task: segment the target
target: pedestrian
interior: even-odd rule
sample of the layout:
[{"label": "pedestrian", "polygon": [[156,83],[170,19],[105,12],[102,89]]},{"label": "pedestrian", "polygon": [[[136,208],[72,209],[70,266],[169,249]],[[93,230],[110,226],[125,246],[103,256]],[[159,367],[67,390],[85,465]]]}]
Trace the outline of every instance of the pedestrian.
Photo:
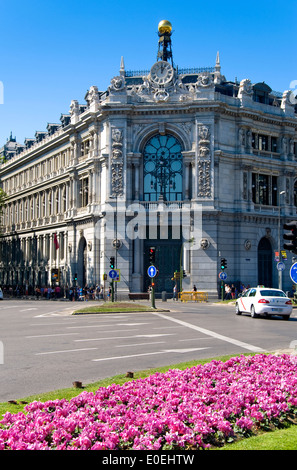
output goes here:
[{"label": "pedestrian", "polygon": [[47,290],[47,299],[50,299],[51,298],[51,294],[52,290],[51,287],[48,287]]},{"label": "pedestrian", "polygon": [[231,298],[231,288],[227,283],[225,286],[225,300],[230,300]]},{"label": "pedestrian", "polygon": [[177,295],[177,286],[175,283],[173,290],[173,300],[177,301],[178,300]]},{"label": "pedestrian", "polygon": [[98,285],[96,285],[95,292],[95,299],[98,300],[99,300],[100,290],[100,286]]},{"label": "pedestrian", "polygon": [[197,288],[195,284],[193,286],[193,292],[196,292],[197,290]]},{"label": "pedestrian", "polygon": [[231,289],[231,295],[232,299],[235,299],[235,288],[234,284],[232,284]]}]

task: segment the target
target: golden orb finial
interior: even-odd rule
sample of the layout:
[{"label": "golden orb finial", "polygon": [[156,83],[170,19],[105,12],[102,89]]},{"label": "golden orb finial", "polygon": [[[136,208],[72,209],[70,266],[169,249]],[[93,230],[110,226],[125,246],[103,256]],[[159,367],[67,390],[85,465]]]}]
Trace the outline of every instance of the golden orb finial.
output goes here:
[{"label": "golden orb finial", "polygon": [[172,29],[172,26],[170,22],[166,20],[163,20],[159,22],[158,26],[158,30],[160,34],[169,33],[171,33]]}]

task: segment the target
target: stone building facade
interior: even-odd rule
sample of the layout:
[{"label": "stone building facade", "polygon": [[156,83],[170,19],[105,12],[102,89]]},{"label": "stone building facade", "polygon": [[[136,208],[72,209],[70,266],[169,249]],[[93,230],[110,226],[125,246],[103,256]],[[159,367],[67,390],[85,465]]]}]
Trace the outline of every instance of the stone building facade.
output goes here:
[{"label": "stone building facade", "polygon": [[[61,286],[71,285],[76,276],[78,285],[108,284],[110,257],[115,256],[116,268],[120,270],[120,280],[117,284],[118,293],[146,292],[150,281],[147,272],[150,248],[157,250],[155,263],[159,271],[156,281],[157,290],[172,292],[174,271],[183,269],[187,276],[183,280],[183,289],[191,289],[194,284],[201,290],[217,295],[220,288],[220,257],[227,258],[227,281],[255,285],[260,283],[277,287],[279,281],[274,252],[278,251],[283,222],[296,218],[297,190],[297,119],[295,99],[292,92],[276,93],[264,82],[254,84],[248,79],[237,82],[228,81],[222,73],[218,54],[213,68],[179,69],[173,63],[172,56],[159,53],[157,62],[151,64],[150,71],[127,72],[122,58],[118,76],[112,78],[107,91],[99,91],[95,85],[89,88],[83,105],[73,99],[68,114],[62,114],[58,124],[48,124],[46,131],[35,133],[35,137],[20,144],[11,136],[1,150],[0,181],[8,197],[3,214],[3,226],[1,242],[0,285],[42,285],[59,282]],[[291,255],[287,252],[286,268],[282,275],[282,288],[290,291],[292,284],[289,275]],[[164,32],[159,29],[159,43],[165,52],[169,51],[171,28]]]}]

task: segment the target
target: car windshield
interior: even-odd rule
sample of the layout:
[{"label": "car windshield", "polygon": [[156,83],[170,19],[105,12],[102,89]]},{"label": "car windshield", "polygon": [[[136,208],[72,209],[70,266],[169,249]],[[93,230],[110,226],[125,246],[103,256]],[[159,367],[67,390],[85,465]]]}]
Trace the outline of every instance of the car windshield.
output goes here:
[{"label": "car windshield", "polygon": [[275,290],[261,290],[260,293],[262,296],[275,297],[286,297],[285,293],[281,291]]}]

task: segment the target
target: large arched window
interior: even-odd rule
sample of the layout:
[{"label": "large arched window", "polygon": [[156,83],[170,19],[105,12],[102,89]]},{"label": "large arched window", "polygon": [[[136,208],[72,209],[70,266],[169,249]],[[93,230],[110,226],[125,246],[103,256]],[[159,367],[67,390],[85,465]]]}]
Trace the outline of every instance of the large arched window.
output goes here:
[{"label": "large arched window", "polygon": [[144,197],[144,201],[158,201],[161,197],[165,201],[175,201],[183,199],[183,165],[182,148],[180,143],[173,135],[154,135],[147,143],[144,149],[143,156]]}]

